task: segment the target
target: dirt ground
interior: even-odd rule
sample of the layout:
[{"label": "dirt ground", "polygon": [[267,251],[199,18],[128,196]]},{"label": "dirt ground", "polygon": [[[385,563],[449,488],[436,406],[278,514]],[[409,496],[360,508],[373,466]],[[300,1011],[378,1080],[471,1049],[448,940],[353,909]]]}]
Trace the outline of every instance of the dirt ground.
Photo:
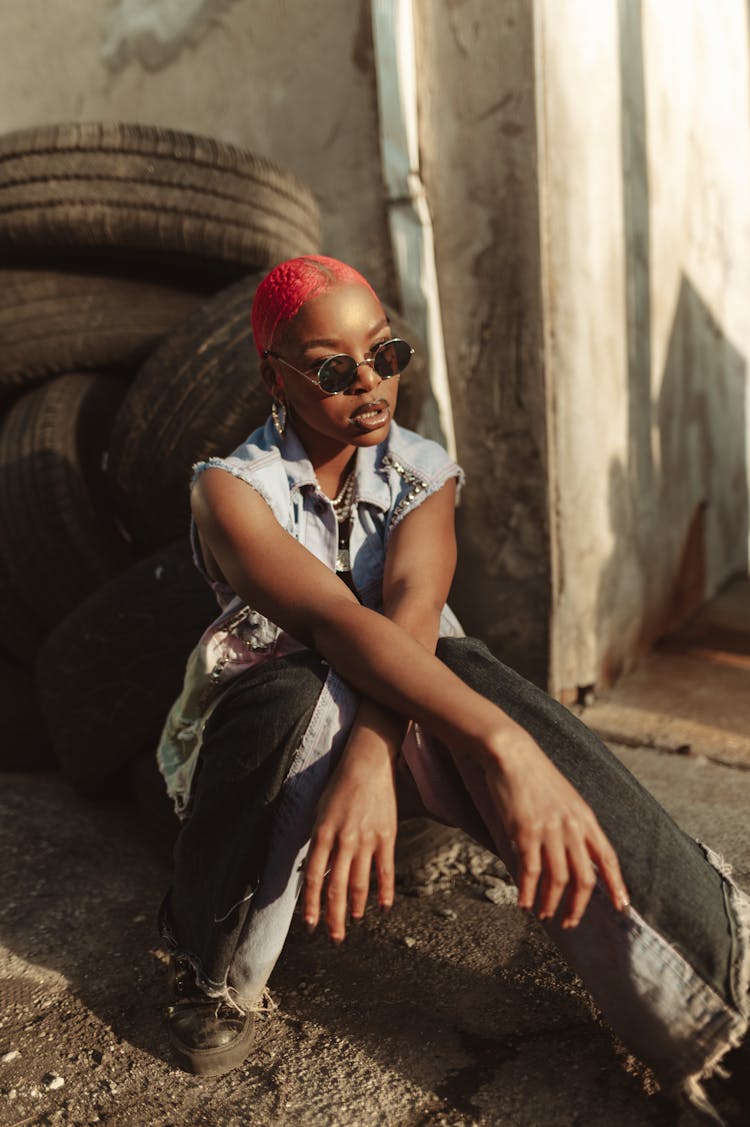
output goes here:
[{"label": "dirt ground", "polygon": [[[339,949],[296,925],[270,984],[278,1008],[259,1021],[256,1051],[242,1068],[224,1078],[198,1080],[172,1067],[163,1018],[165,958],[155,927],[155,913],[169,878],[168,857],[156,850],[133,811],[125,805],[96,805],[74,795],[59,775],[4,775],[0,792],[0,837],[4,861],[0,878],[0,1126],[104,1123],[121,1127],[236,1127],[253,1124],[467,1127],[472,1124],[664,1126],[679,1122],[644,1072],[615,1045],[584,991],[537,926],[519,913],[499,862],[461,839],[388,915],[372,911]],[[626,761],[684,821],[740,862],[739,877],[747,886],[750,869],[744,830],[750,792],[750,773],[650,751],[619,749]]]}]

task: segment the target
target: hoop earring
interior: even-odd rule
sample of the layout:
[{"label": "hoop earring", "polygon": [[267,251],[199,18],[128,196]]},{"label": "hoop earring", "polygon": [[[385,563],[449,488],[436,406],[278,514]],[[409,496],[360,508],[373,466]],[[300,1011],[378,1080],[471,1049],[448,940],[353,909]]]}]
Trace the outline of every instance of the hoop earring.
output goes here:
[{"label": "hoop earring", "polygon": [[271,410],[274,426],[279,437],[283,439],[286,433],[287,419],[287,413],[286,406],[282,403],[273,400]]}]

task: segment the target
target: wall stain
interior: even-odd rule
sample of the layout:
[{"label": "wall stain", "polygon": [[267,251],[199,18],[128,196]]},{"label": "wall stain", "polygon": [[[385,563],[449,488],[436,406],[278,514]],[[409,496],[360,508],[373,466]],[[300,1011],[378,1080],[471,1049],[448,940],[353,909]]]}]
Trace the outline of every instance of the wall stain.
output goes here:
[{"label": "wall stain", "polygon": [[147,70],[156,72],[175,61],[186,47],[194,46],[210,33],[224,14],[238,0],[118,0],[105,22],[101,53],[104,64],[113,72],[117,72],[133,60]]}]

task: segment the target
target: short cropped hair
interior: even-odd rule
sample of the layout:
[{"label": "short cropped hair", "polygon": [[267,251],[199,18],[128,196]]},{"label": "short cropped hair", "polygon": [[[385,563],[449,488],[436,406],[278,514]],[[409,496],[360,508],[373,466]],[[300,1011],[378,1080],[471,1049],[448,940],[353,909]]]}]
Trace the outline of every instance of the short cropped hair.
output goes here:
[{"label": "short cropped hair", "polygon": [[288,260],[274,267],[258,286],[252,306],[251,317],[252,327],[256,348],[261,356],[270,348],[278,328],[293,319],[305,303],[312,298],[326,293],[339,284],[362,284],[374,294],[374,290],[363,276],[352,267],[336,259],[324,256],[307,255]]}]

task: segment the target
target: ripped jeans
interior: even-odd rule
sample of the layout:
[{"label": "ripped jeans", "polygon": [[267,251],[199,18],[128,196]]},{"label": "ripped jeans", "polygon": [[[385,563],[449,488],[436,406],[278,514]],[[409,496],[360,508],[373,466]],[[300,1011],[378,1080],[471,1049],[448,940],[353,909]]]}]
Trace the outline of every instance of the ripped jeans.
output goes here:
[{"label": "ripped jeans", "polygon": [[[563,706],[495,659],[481,642],[465,638],[443,638],[436,655],[463,680],[522,725],[589,804],[616,851],[631,898],[629,912],[618,913],[599,883],[579,927],[565,930],[552,920],[543,925],[587,987],[612,1028],[629,1048],[656,1073],[662,1086],[702,1104],[701,1080],[729,1048],[738,1044],[747,1031],[750,1002],[750,899],[735,886],[719,858],[685,834],[600,740]],[[162,908],[162,932],[174,951],[192,962],[202,988],[211,996],[232,998],[248,1010],[258,1003],[285,940],[302,882],[302,871],[320,795],[343,748],[356,711],[357,696],[328,665],[308,650],[248,670],[228,689],[207,724],[186,821],[176,844],[174,882]],[[402,747],[402,767],[409,771],[425,809],[438,820],[459,827],[499,854],[512,874],[516,858],[473,762],[459,759],[414,726]]]}]

